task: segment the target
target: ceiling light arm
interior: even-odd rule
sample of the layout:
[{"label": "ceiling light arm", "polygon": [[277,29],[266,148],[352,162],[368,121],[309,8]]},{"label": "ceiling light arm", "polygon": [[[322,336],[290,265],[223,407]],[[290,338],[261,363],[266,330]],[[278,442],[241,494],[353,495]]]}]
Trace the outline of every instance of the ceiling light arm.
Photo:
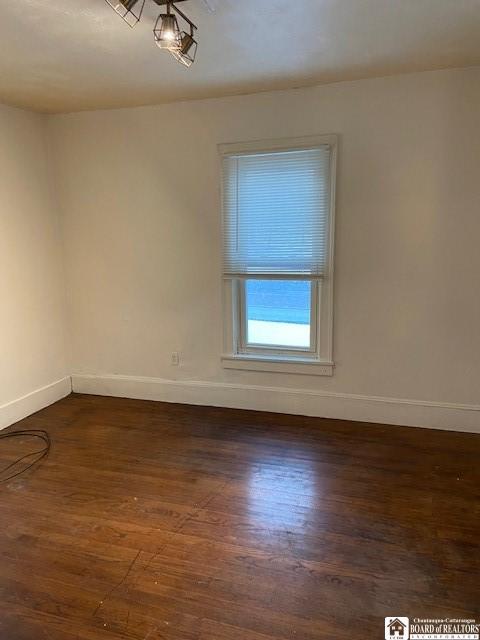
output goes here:
[{"label": "ceiling light arm", "polygon": [[172,1],[171,5],[175,12],[182,17],[185,21],[190,27],[192,36],[194,30],[198,30],[197,26],[175,5]]}]

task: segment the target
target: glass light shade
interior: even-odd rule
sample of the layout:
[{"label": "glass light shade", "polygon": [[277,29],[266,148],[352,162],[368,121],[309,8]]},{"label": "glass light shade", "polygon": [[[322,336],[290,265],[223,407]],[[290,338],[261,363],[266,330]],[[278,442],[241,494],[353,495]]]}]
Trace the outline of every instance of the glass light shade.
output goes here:
[{"label": "glass light shade", "polygon": [[168,13],[166,14],[161,14],[158,18],[154,30],[154,36],[157,46],[162,49],[166,49],[172,51],[176,51],[180,49],[181,45],[181,35],[176,17],[174,14]]},{"label": "glass light shade", "polygon": [[145,3],[145,0],[106,0],[107,3],[116,11],[129,26],[133,28],[140,20],[142,15]]},{"label": "glass light shade", "polygon": [[181,36],[181,40],[180,49],[171,51],[171,52],[175,59],[186,67],[190,67],[193,63],[195,59],[197,48],[197,43],[191,34],[182,31]]}]

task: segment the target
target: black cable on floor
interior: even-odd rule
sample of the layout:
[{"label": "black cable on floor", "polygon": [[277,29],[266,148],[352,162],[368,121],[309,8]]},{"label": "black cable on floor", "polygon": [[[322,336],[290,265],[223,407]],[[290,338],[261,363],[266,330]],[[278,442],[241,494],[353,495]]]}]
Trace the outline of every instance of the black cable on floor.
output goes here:
[{"label": "black cable on floor", "polygon": [[[44,430],[31,429],[29,430],[23,430],[13,431],[6,433],[0,433],[0,440],[17,437],[30,437],[42,440],[45,446],[41,449],[28,453],[22,456],[2,469],[0,469],[0,483],[5,483],[22,474],[34,466],[38,464],[41,460],[47,456],[51,448],[51,441],[48,432]],[[33,456],[37,456],[31,463],[6,477],[3,477],[6,472],[13,468],[14,469],[23,461]]]}]

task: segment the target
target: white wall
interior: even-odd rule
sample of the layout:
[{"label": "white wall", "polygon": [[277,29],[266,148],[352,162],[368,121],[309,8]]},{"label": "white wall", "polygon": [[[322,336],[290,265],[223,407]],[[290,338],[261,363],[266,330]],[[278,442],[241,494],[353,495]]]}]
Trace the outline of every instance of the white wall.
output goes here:
[{"label": "white wall", "polygon": [[[426,73],[345,83],[314,88],[133,109],[72,114],[50,118],[60,203],[64,218],[73,366],[75,387],[79,390],[280,410],[412,424],[480,430],[480,172],[480,68]],[[334,359],[337,365],[333,379],[223,370],[220,363],[222,344],[219,171],[216,147],[218,143],[326,133],[340,134],[337,202]],[[171,351],[181,351],[182,365],[177,368],[170,366]],[[302,390],[298,393],[282,393],[283,388]],[[135,380],[139,376],[162,380]]]},{"label": "white wall", "polygon": [[63,269],[61,263],[61,243],[58,215],[53,197],[48,164],[47,141],[47,125],[45,117],[16,109],[0,106],[0,396],[0,429],[68,393],[70,386],[66,361]]}]

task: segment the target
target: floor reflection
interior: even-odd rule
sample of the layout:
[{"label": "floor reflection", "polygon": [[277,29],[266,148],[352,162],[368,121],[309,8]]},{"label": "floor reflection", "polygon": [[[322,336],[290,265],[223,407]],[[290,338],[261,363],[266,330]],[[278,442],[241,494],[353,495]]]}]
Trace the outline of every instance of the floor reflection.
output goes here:
[{"label": "floor reflection", "polygon": [[249,479],[248,492],[248,506],[249,514],[252,524],[270,529],[304,530],[311,518],[318,494],[318,479],[313,462],[309,459],[289,458],[268,458],[253,466]]}]

